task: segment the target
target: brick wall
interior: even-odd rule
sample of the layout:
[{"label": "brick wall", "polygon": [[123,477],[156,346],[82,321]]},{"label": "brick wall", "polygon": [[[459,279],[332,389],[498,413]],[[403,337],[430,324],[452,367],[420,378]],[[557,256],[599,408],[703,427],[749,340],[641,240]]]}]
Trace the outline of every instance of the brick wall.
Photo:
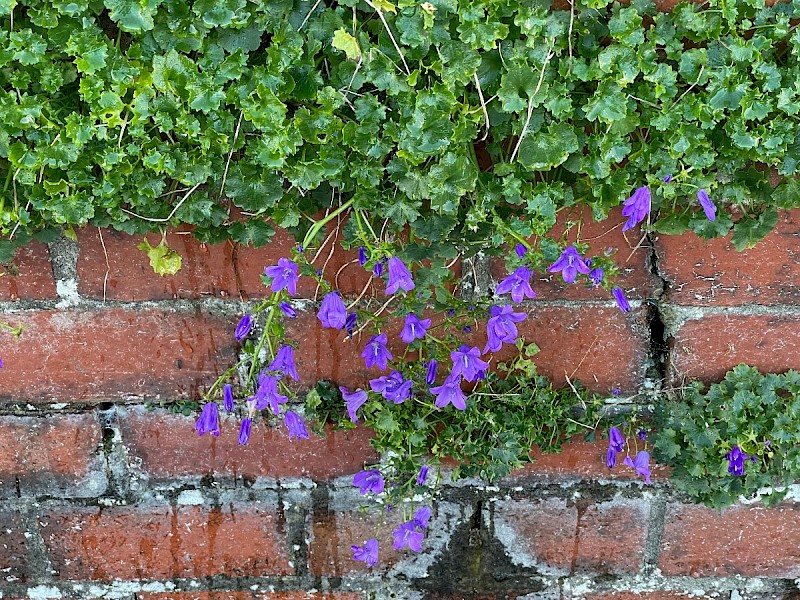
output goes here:
[{"label": "brick wall", "polygon": [[[183,269],[174,278],[155,275],[133,237],[89,228],[72,241],[32,245],[18,252],[13,267],[0,278],[0,320],[26,326],[20,339],[0,336],[0,501],[0,598],[118,598],[126,600],[364,600],[368,598],[666,600],[689,598],[757,599],[799,598],[800,562],[800,494],[772,510],[744,503],[719,512],[684,503],[669,487],[665,469],[654,469],[654,486],[646,487],[624,470],[607,471],[604,445],[573,441],[558,455],[537,456],[535,463],[492,488],[476,480],[444,484],[422,553],[395,552],[384,542],[379,566],[371,570],[351,560],[350,546],[372,536],[379,516],[358,511],[361,500],[350,479],[366,462],[377,460],[365,428],[290,443],[283,431],[257,427],[247,448],[236,445],[236,422],[224,419],[220,438],[197,437],[193,419],[159,409],[160,402],[193,398],[237,357],[232,332],[243,311],[265,293],[258,275],[281,256],[292,241],[282,233],[265,249],[202,245],[179,231],[168,236],[168,243],[184,257]],[[635,230],[623,237],[618,213],[604,223],[584,226],[581,234],[597,254],[613,247],[623,272],[619,281],[631,300],[632,313],[622,314],[606,292],[559,284],[559,277],[537,274],[522,333],[543,348],[537,359],[542,371],[560,383],[576,379],[602,394],[619,387],[624,399],[639,390],[678,386],[687,378],[717,380],[740,361],[770,372],[800,367],[800,268],[796,241],[800,232],[800,211],[783,213],[778,228],[755,249],[738,254],[723,240],[705,242],[693,236],[639,238]],[[312,305],[291,326],[305,385],[326,377],[351,386],[367,378],[355,345],[344,344],[342,332],[318,329]],[[359,294],[369,281],[350,254],[336,250],[327,265],[345,294]],[[504,274],[501,260],[477,265],[495,281]],[[384,538],[398,518],[397,511],[385,515]],[[301,286],[300,294],[313,301],[315,289]]]}]

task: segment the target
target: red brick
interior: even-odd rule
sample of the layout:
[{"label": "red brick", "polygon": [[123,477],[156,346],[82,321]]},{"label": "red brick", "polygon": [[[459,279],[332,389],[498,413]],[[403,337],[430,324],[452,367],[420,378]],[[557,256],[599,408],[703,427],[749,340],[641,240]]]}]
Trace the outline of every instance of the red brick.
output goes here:
[{"label": "red brick", "polygon": [[33,577],[32,567],[29,562],[25,527],[20,514],[2,511],[0,515],[0,571],[5,582],[24,582]]},{"label": "red brick", "polygon": [[569,504],[563,499],[553,498],[544,500],[500,500],[494,506],[494,526],[498,536],[505,544],[515,562],[531,563],[541,569],[561,574],[591,571],[616,574],[635,573],[641,568],[647,531],[649,508],[645,501],[620,499],[601,503],[581,499]]},{"label": "red brick", "polygon": [[290,591],[266,593],[232,591],[230,592],[181,592],[159,593],[137,593],[136,600],[360,600],[362,595],[355,592],[320,592]]},{"label": "red brick", "polygon": [[218,507],[153,506],[98,508],[58,508],[40,518],[42,533],[53,567],[61,579],[166,579],[190,577],[200,578],[223,574],[230,576],[255,576],[288,575],[293,573],[285,547],[286,540],[274,508],[252,504],[233,503]]},{"label": "red brick", "polygon": [[731,576],[793,578],[800,577],[800,504],[785,503],[767,509],[760,505],[736,506],[720,511],[693,505],[672,505],[667,511],[658,566],[664,575],[689,575],[695,577],[710,577]]},{"label": "red brick", "polygon": [[628,591],[595,593],[584,596],[582,600],[683,600],[691,598],[699,600],[715,598],[719,598],[719,594],[698,596],[696,590],[691,592],[666,591],[644,592],[632,592]]},{"label": "red brick", "polygon": [[86,401],[135,397],[151,398],[161,396],[172,399],[194,397],[198,388],[209,384],[235,359],[235,341],[231,331],[236,324],[200,311],[185,312],[150,309],[127,310],[114,308],[106,310],[25,311],[14,314],[27,328],[20,337],[5,344],[3,350],[4,368],[0,370],[0,401]]},{"label": "red brick", "polygon": [[45,418],[4,416],[0,419],[0,496],[10,497],[19,494],[24,496],[65,494],[79,496],[98,495],[104,491],[106,486],[104,462],[99,448],[102,436],[99,424],[93,414],[76,415],[51,415]]},{"label": "red brick", "polygon": [[731,306],[747,304],[774,305],[781,304],[800,304],[800,252],[797,247],[797,240],[800,233],[800,209],[781,212],[777,227],[754,248],[740,252],[735,249],[728,238],[704,240],[692,233],[675,236],[660,236],[656,241],[660,270],[669,282],[668,297],[671,302],[683,305],[712,306]]},{"label": "red brick", "polygon": [[[589,250],[585,256],[591,258],[612,251],[612,256],[621,271],[614,282],[621,287],[629,298],[638,299],[652,297],[659,284],[650,272],[648,264],[649,246],[645,244],[637,248],[641,238],[640,229],[636,228],[625,233],[621,231],[626,218],[621,215],[621,209],[613,209],[606,220],[598,223],[592,221],[590,207],[576,208],[559,213],[557,223],[547,237],[567,245],[579,242],[589,244]],[[593,288],[578,284],[565,284],[560,273],[537,272],[530,282],[541,300],[613,300],[610,292],[601,288]],[[503,258],[493,258],[491,266],[492,277],[498,282],[508,274]],[[582,225],[572,227],[564,234],[568,222]],[[530,240],[533,244],[538,243],[535,237]]]},{"label": "red brick", "polygon": [[795,315],[764,315],[708,314],[699,319],[693,319],[683,322],[673,333],[672,351],[670,355],[670,376],[674,385],[681,385],[685,379],[698,379],[706,381],[718,381],[724,378],[726,372],[741,363],[749,364],[764,372],[781,372],[791,369],[800,369],[800,322]]},{"label": "red brick", "polygon": [[33,241],[26,246],[18,249],[10,266],[5,268],[0,267],[0,301],[35,300],[49,300],[57,297],[55,284],[48,246],[41,243]]},{"label": "red brick", "polygon": [[198,475],[257,477],[310,477],[316,480],[329,479],[361,470],[365,461],[374,461],[377,457],[369,442],[371,431],[363,427],[348,431],[332,431],[323,439],[312,433],[308,440],[289,440],[283,425],[273,428],[262,421],[254,423],[248,446],[238,445],[239,420],[229,417],[222,419],[220,437],[198,436],[194,429],[195,417],[173,415],[161,410],[150,411],[132,409],[121,414],[120,423],[122,438],[132,455],[141,459],[140,468],[152,477],[163,478]]}]

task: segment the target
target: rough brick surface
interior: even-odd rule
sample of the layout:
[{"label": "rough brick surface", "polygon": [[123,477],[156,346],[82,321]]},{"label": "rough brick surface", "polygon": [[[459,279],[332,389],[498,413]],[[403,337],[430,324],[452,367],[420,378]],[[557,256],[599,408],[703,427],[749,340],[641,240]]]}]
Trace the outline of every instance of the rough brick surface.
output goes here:
[{"label": "rough brick surface", "polygon": [[800,251],[796,245],[800,231],[800,209],[790,211],[781,212],[778,225],[768,236],[753,248],[738,253],[726,238],[705,241],[692,233],[675,236],[659,236],[655,243],[659,259],[659,270],[668,281],[668,301],[683,305],[712,306],[729,306],[753,303],[763,305],[800,304]]},{"label": "rough brick surface", "polygon": [[523,566],[534,567],[547,574],[562,575],[590,571],[619,574],[638,572],[642,563],[650,507],[645,500],[617,499],[607,502],[596,503],[589,499],[579,499],[573,503],[556,498],[542,500],[519,499],[497,501],[493,509],[493,524],[496,534],[515,563]]},{"label": "rough brick surface", "polygon": [[188,312],[139,309],[24,311],[13,315],[27,327],[21,336],[3,347],[4,368],[0,370],[0,401],[86,401],[111,399],[167,397],[171,399],[195,396],[199,387],[212,383],[218,373],[234,361],[235,341],[231,330],[236,324],[200,311]]},{"label": "rough brick surface", "polygon": [[55,415],[43,418],[5,416],[0,418],[0,497],[29,496],[43,495],[52,496],[63,495],[84,497],[98,495],[104,492],[107,485],[103,458],[99,446],[102,438],[100,426],[94,414],[76,415]]},{"label": "rough brick surface", "polygon": [[57,295],[49,251],[46,245],[36,242],[32,242],[27,246],[17,249],[13,261],[7,267],[0,267],[0,301],[35,300],[42,300],[55,299]]},{"label": "rough brick surface", "polygon": [[20,514],[7,511],[0,511],[0,572],[2,579],[10,583],[27,581],[33,575],[29,559],[26,536],[26,531]]},{"label": "rough brick surface", "polygon": [[123,443],[127,445],[129,453],[141,461],[139,468],[151,477],[163,478],[199,475],[284,478],[289,477],[310,477],[316,480],[329,479],[361,470],[365,461],[373,461],[378,457],[368,443],[372,433],[364,428],[347,431],[332,431],[323,439],[311,433],[309,439],[289,441],[283,425],[274,427],[262,421],[254,423],[248,446],[238,445],[239,418],[222,417],[220,437],[198,436],[194,429],[195,418],[173,415],[161,410],[131,409],[120,413],[119,421]]},{"label": "rough brick surface", "polygon": [[233,503],[214,508],[160,505],[154,506],[99,508],[58,508],[40,517],[42,535],[58,577],[62,579],[166,579],[188,577],[202,578],[215,575],[246,576],[287,575],[293,573],[285,548],[286,538],[274,508],[253,503]]},{"label": "rough brick surface", "polygon": [[137,593],[137,600],[360,600],[363,595],[353,592],[342,592],[290,591],[266,593],[242,592],[182,592],[160,593]]},{"label": "rough brick surface", "polygon": [[685,600],[691,598],[698,600],[714,598],[718,598],[719,594],[709,595],[698,595],[697,589],[690,592],[670,591],[642,592],[640,593],[627,591],[594,593],[583,596],[583,600]]},{"label": "rough brick surface", "polygon": [[673,329],[672,350],[670,356],[670,375],[673,385],[680,386],[685,380],[698,379],[706,381],[720,381],[727,372],[740,363],[746,363],[764,372],[783,372],[789,369],[800,369],[800,321],[796,313],[761,315],[711,314],[677,324]]},{"label": "rough brick surface", "polygon": [[736,506],[720,511],[693,505],[674,505],[669,507],[666,516],[660,557],[658,566],[665,575],[688,575],[696,577],[733,576],[796,578],[800,576],[800,503],[784,503],[768,509],[760,505]]}]

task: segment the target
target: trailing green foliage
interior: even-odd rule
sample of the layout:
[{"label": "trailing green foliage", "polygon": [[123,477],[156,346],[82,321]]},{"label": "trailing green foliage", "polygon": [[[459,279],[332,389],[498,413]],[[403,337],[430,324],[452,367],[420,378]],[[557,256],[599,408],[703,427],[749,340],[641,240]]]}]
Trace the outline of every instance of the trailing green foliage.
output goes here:
[{"label": "trailing green foliage", "polygon": [[[552,10],[549,1],[489,0],[306,1],[182,0],[26,0],[0,3],[0,234],[15,241],[0,243],[0,260],[9,258],[12,246],[48,229],[89,223],[139,234],[186,222],[203,241],[232,239],[257,245],[270,241],[274,224],[301,233],[308,225],[303,216],[349,201],[397,230],[412,222],[417,241],[444,253],[456,243],[470,251],[503,243],[498,224],[522,237],[548,232],[560,208],[585,201],[601,219],[640,185],[651,185],[656,231],[675,233],[691,228],[703,236],[725,235],[733,226],[736,247],[750,247],[775,224],[777,208],[800,205],[797,183],[792,177],[773,192],[769,182],[770,167],[788,177],[797,173],[800,150],[798,129],[800,32],[791,22],[800,16],[800,4],[785,1],[767,9],[761,0],[712,0],[702,6],[682,3],[671,13],[658,13],[650,0],[634,0],[629,7],[603,0],[576,1],[574,10]],[[736,225],[724,210],[712,224],[699,213],[695,193],[699,189],[742,214]]]},{"label": "trailing green foliage", "polygon": [[[723,382],[713,385],[704,393],[699,382],[688,385],[680,399],[660,405],[656,416],[658,426],[654,444],[656,460],[672,467],[671,480],[674,486],[695,500],[716,507],[728,506],[741,496],[752,497],[763,488],[778,487],[759,496],[765,504],[775,503],[785,496],[785,487],[800,478],[800,373],[789,371],[782,375],[772,374],[762,375],[753,367],[740,365],[727,374]],[[747,456],[743,462],[743,476],[729,472],[731,450],[735,445]]]}]

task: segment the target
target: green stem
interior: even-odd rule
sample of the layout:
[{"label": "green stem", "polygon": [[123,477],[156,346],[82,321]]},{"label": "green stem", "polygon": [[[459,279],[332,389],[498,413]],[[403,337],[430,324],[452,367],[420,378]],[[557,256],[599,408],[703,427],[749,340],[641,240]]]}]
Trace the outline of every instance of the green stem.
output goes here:
[{"label": "green stem", "polygon": [[274,355],[271,339],[269,339],[269,332],[272,321],[276,311],[273,307],[269,314],[268,318],[258,344],[253,354],[253,359],[249,370],[247,379],[245,383],[245,388],[247,388],[252,380],[258,363],[258,358],[266,340],[270,353]]},{"label": "green stem", "polygon": [[498,219],[498,224],[505,231],[520,243],[524,245],[529,252],[533,247],[528,243],[526,239],[512,230],[499,216],[496,211],[497,210],[492,210],[492,215]]},{"label": "green stem", "polygon": [[340,206],[334,211],[319,221],[316,221],[309,231],[307,233],[302,244],[304,248],[308,247],[322,228],[329,222],[350,207],[354,201],[355,197],[353,197],[345,203]]}]

